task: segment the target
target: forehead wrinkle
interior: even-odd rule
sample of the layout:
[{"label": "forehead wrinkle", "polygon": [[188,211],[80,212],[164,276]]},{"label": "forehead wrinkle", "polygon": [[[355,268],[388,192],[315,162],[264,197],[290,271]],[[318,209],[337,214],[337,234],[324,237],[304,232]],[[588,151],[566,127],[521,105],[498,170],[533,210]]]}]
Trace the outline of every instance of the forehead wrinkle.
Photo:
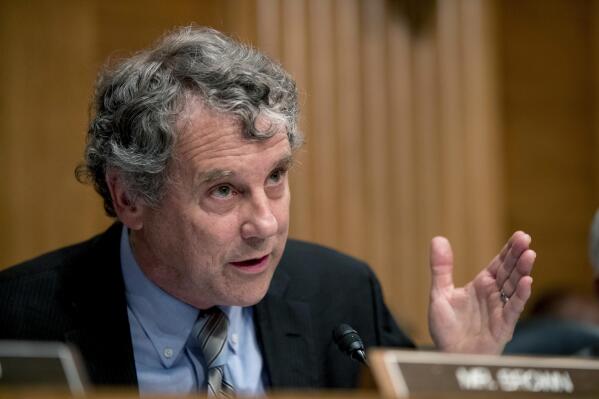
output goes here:
[{"label": "forehead wrinkle", "polygon": [[[177,145],[180,160],[193,162],[198,158],[205,161],[220,157],[224,152],[229,156],[247,155],[248,148],[243,145],[252,142],[259,144],[263,141],[268,141],[272,138],[258,139],[245,137],[242,131],[243,127],[241,122],[237,116],[221,112],[206,105],[201,98],[193,98],[188,104],[184,113],[177,123],[181,133]],[[288,140],[287,134],[283,134],[284,139]]]},{"label": "forehead wrinkle", "polygon": [[[273,146],[278,147],[281,141],[288,143],[287,135],[282,133],[262,140],[257,140],[243,136],[240,123],[234,118],[229,118],[225,115],[218,115],[214,118],[211,111],[200,108],[195,109],[188,118],[180,120],[181,135],[173,155],[177,162],[179,171],[185,174],[191,174],[192,183],[196,188],[205,183],[238,175],[245,171],[236,169],[243,166],[245,157],[265,151],[269,152],[273,150]],[[280,167],[290,164],[291,153],[289,149],[279,155],[273,165]]]},{"label": "forehead wrinkle", "polygon": [[[235,158],[265,151],[269,146],[276,145],[278,141],[282,141],[289,142],[286,134],[278,133],[268,138],[259,139],[243,137],[241,133],[232,126],[222,130],[214,129],[203,136],[189,137],[179,146],[179,150],[180,160],[187,162],[201,161],[201,163],[205,163],[215,159]],[[274,144],[272,140],[276,140]]]},{"label": "forehead wrinkle", "polygon": [[230,137],[241,135],[242,123],[235,115],[226,114],[213,109],[204,104],[203,100],[199,98],[194,98],[187,105],[183,114],[177,123],[180,134],[177,144],[178,150],[181,158],[190,158],[192,161],[196,156],[192,154],[200,155],[204,152],[204,148],[208,147],[208,153],[213,152],[226,151],[232,148]]},{"label": "forehead wrinkle", "polygon": [[236,137],[241,135],[239,128],[235,126],[219,124],[218,126],[200,126],[193,128],[190,127],[183,136],[179,143],[179,152],[182,157],[191,159],[210,154],[216,154],[227,151],[232,151],[234,154],[243,152],[236,140],[231,140],[232,136]]}]

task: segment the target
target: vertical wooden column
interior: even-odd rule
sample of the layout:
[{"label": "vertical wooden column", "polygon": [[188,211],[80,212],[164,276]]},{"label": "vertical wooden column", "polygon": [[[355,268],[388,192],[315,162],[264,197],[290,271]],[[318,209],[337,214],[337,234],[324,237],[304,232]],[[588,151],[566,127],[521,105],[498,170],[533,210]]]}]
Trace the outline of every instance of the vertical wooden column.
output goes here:
[{"label": "vertical wooden column", "polygon": [[405,326],[410,329],[412,334],[417,334],[418,325],[426,326],[426,294],[427,278],[426,251],[416,233],[417,226],[420,221],[419,214],[421,207],[417,200],[416,154],[415,121],[414,87],[413,47],[415,46],[405,16],[395,13],[387,25],[387,37],[389,57],[389,111],[388,120],[390,139],[389,145],[392,153],[390,164],[391,185],[390,189],[392,206],[390,218],[392,223],[391,239],[393,243],[392,258],[390,264],[390,279],[394,282],[391,288],[386,287],[388,300],[392,305],[395,314]]},{"label": "vertical wooden column", "polygon": [[364,211],[366,192],[365,169],[366,161],[364,152],[365,138],[362,133],[364,129],[362,106],[363,100],[357,93],[361,90],[361,80],[362,68],[361,62],[362,35],[360,23],[361,7],[359,0],[338,0],[335,5],[336,15],[336,33],[335,56],[338,61],[338,67],[335,73],[336,83],[336,107],[334,116],[337,120],[339,133],[337,139],[339,161],[338,159],[339,176],[338,205],[340,210],[339,217],[339,245],[347,249],[349,253],[359,256],[365,253],[368,235],[366,226],[369,222]]},{"label": "vertical wooden column", "polygon": [[[439,119],[441,132],[438,143],[443,150],[440,159],[441,216],[439,222],[439,234],[444,234],[449,238],[455,253],[455,263],[461,266],[468,257],[465,252],[468,248],[465,244],[468,227],[466,223],[468,213],[464,199],[464,195],[468,182],[466,178],[465,158],[466,154],[465,131],[464,93],[462,89],[469,78],[464,75],[463,61],[464,49],[461,39],[462,14],[460,2],[450,2],[440,1],[438,5],[438,19],[439,89]],[[464,275],[462,267],[455,270],[455,277]]]},{"label": "vertical wooden column", "polygon": [[2,226],[0,233],[0,266],[6,266],[30,256],[77,239],[81,233],[89,235],[96,231],[100,218],[92,210],[102,206],[94,193],[75,181],[73,170],[82,157],[87,121],[88,101],[95,74],[93,66],[95,35],[94,7],[92,2],[65,1],[63,6],[40,1],[2,2],[0,45],[3,60],[0,82],[3,89],[0,126],[2,141],[0,156],[2,160],[2,183],[0,187]]},{"label": "vertical wooden column", "polygon": [[591,2],[591,35],[592,57],[591,59],[593,92],[592,97],[595,105],[592,110],[593,116],[593,138],[592,142],[593,176],[593,187],[591,200],[592,202],[592,207],[599,209],[599,102],[597,101],[599,98],[599,2]]},{"label": "vertical wooden column", "polygon": [[[366,213],[367,251],[370,262],[377,265],[388,265],[392,247],[390,232],[391,228],[390,211],[390,182],[389,148],[388,141],[389,134],[387,117],[389,110],[387,102],[387,88],[386,25],[386,5],[384,0],[376,0],[362,3],[362,47],[361,58],[362,68],[361,75],[362,79],[363,115],[362,133],[365,156],[364,173],[364,181]],[[389,267],[380,268],[380,278],[385,280]]]},{"label": "vertical wooden column", "polygon": [[[427,309],[429,286],[428,251],[431,238],[439,232],[441,212],[439,206],[443,202],[439,178],[441,149],[439,145],[439,105],[438,50],[436,31],[436,16],[432,16],[434,22],[427,28],[410,37],[413,43],[411,60],[412,64],[412,76],[413,128],[414,174],[416,210],[416,218],[412,233],[415,239],[413,243],[416,253],[415,264],[409,269],[404,269],[401,278],[414,282],[411,289],[412,305],[399,304],[399,313],[409,312],[410,323],[415,324],[414,334],[417,340],[425,340],[427,335]],[[398,259],[401,263],[401,253]]]},{"label": "vertical wooden column", "polygon": [[597,54],[594,50],[597,38],[593,33],[597,28],[596,2],[559,0],[549,0],[540,4],[534,0],[512,1],[497,1],[499,32],[499,63],[502,88],[502,116],[505,162],[505,203],[506,220],[510,229],[524,229],[532,235],[534,248],[538,254],[534,273],[533,300],[556,289],[592,293],[592,275],[587,256],[588,231],[592,216],[597,206],[597,155],[595,151],[597,140],[597,93],[594,85],[597,74]]},{"label": "vertical wooden column", "polygon": [[497,51],[497,39],[495,35],[495,10],[493,2],[462,0],[462,16],[463,60],[464,136],[466,189],[464,193],[464,211],[468,216],[469,224],[463,251],[469,255],[474,267],[486,265],[491,258],[497,253],[510,234],[505,223],[504,180],[503,140],[500,134],[499,95],[497,88],[497,69],[495,56]]},{"label": "vertical wooden column", "polygon": [[337,69],[335,54],[335,29],[336,15],[332,0],[308,0],[308,22],[306,26],[308,42],[308,65],[310,76],[307,88],[307,103],[305,108],[309,109],[310,123],[308,155],[311,165],[310,197],[312,202],[312,219],[317,222],[317,227],[312,230],[312,239],[330,246],[335,246],[338,242],[339,219],[338,215],[339,205],[342,199],[339,197],[338,172],[339,157],[336,139],[339,133],[335,116],[335,76]]}]

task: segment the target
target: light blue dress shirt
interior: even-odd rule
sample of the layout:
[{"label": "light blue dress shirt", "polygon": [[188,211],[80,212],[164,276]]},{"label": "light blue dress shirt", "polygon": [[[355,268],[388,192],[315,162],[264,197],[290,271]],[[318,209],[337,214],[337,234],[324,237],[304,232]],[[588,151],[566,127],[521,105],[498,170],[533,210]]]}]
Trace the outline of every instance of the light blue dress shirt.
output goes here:
[{"label": "light blue dress shirt", "polygon": [[[126,290],[126,296],[135,363],[140,393],[189,393],[206,389],[205,372],[205,362],[194,339],[190,334],[199,314],[199,310],[175,298],[164,291],[147,278],[137,264],[130,247],[127,228],[124,227],[121,238],[120,259]],[[265,375],[262,356],[257,341],[251,307],[220,307],[229,319],[229,324],[226,354],[225,377],[234,386],[237,394],[246,395],[259,395],[264,393]]]}]

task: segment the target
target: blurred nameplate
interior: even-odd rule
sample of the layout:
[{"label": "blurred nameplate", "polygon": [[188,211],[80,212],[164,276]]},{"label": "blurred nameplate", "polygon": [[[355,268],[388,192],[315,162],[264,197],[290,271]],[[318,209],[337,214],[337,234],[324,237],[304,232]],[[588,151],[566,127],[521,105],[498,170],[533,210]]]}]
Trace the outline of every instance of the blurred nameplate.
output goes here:
[{"label": "blurred nameplate", "polygon": [[503,356],[452,354],[436,352],[388,350],[380,348],[369,352],[370,367],[379,390],[387,397],[406,397],[413,394],[481,392],[502,394],[516,392],[530,394],[557,394],[566,395],[579,394],[584,395],[595,394],[599,395],[599,360],[545,357]]},{"label": "blurred nameplate", "polygon": [[63,343],[51,342],[16,341],[0,340],[0,387],[44,387],[63,388],[74,394],[83,394],[86,383],[86,374],[79,365],[77,352]]}]

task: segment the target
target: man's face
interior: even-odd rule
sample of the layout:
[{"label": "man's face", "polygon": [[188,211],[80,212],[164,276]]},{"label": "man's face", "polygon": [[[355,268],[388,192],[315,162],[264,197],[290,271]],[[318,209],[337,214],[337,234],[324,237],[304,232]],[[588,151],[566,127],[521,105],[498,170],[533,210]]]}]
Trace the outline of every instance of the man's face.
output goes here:
[{"label": "man's face", "polygon": [[170,167],[163,200],[158,208],[143,207],[143,226],[130,234],[136,259],[147,276],[168,293],[198,308],[206,308],[216,305],[250,306],[260,301],[266,293],[275,269],[282,255],[288,232],[290,194],[287,174],[292,154],[285,130],[281,127],[274,136],[265,140],[250,140],[242,136],[241,124],[231,117],[209,109],[197,101],[189,106],[189,116],[178,123],[180,134],[174,150],[174,161]]}]

